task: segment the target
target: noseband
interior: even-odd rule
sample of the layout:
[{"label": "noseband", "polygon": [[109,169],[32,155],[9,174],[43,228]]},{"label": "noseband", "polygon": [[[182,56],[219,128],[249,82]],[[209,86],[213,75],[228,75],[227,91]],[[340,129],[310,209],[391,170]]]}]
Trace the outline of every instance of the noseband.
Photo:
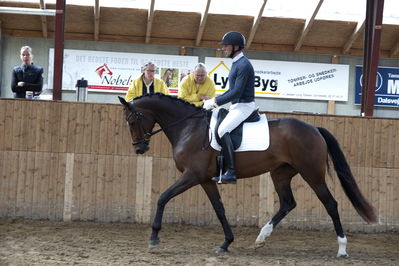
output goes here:
[{"label": "noseband", "polygon": [[[144,116],[141,112],[136,111],[132,102],[131,109],[132,109],[130,113],[127,115],[126,120],[129,126],[134,126],[137,122],[140,127],[141,132],[143,132],[144,133],[143,138],[132,142],[132,145],[138,145],[144,143],[144,144],[148,144],[148,139],[152,136],[156,134],[161,131],[163,130],[161,129],[159,129],[155,131],[149,132],[145,132],[142,123],[143,118],[149,120],[149,119]],[[133,115],[136,118],[132,121],[130,121],[130,120]]]}]

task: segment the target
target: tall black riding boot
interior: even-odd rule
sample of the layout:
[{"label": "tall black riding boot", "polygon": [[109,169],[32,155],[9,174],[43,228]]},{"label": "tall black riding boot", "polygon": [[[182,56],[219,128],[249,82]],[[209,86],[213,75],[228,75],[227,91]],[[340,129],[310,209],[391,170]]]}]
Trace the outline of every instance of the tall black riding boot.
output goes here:
[{"label": "tall black riding boot", "polygon": [[[235,168],[234,153],[234,149],[232,141],[229,133],[225,133],[221,139],[221,141],[224,157],[225,155],[225,162],[226,170],[220,179],[221,183],[226,184],[236,184],[236,175]],[[215,180],[216,178],[212,179],[215,181],[219,181],[219,179]]]}]

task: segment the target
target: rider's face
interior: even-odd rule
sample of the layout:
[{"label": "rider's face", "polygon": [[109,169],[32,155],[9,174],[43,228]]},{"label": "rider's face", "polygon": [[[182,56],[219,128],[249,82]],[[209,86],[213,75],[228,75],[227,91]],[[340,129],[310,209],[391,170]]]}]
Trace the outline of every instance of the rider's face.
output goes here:
[{"label": "rider's face", "polygon": [[222,51],[223,51],[225,56],[228,57],[229,57],[233,49],[233,46],[231,45],[222,45]]}]

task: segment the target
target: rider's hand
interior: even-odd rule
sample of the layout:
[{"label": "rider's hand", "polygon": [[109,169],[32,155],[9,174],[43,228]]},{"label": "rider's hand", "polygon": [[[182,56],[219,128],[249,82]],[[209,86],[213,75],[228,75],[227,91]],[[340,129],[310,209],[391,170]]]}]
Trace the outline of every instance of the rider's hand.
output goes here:
[{"label": "rider's hand", "polygon": [[201,100],[207,100],[212,98],[210,96],[201,94],[200,97]]},{"label": "rider's hand", "polygon": [[203,108],[207,110],[210,110],[215,108],[218,107],[215,101],[215,98],[210,98],[212,99],[204,100]]}]

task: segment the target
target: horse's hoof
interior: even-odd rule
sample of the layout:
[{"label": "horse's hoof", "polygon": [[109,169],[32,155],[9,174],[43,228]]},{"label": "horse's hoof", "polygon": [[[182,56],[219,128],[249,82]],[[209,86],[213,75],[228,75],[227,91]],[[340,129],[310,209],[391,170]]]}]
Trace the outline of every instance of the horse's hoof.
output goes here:
[{"label": "horse's hoof", "polygon": [[156,240],[150,240],[149,245],[148,247],[150,248],[154,248],[158,246],[160,244],[160,240],[158,239],[154,239]]},{"label": "horse's hoof", "polygon": [[346,252],[346,254],[337,254],[337,258],[341,258],[344,259],[349,258],[349,256]]},{"label": "horse's hoof", "polygon": [[261,248],[261,247],[265,246],[265,241],[256,241],[255,244],[255,249]]},{"label": "horse's hoof", "polygon": [[223,254],[229,252],[227,249],[222,248],[218,248],[215,252],[217,254]]}]

